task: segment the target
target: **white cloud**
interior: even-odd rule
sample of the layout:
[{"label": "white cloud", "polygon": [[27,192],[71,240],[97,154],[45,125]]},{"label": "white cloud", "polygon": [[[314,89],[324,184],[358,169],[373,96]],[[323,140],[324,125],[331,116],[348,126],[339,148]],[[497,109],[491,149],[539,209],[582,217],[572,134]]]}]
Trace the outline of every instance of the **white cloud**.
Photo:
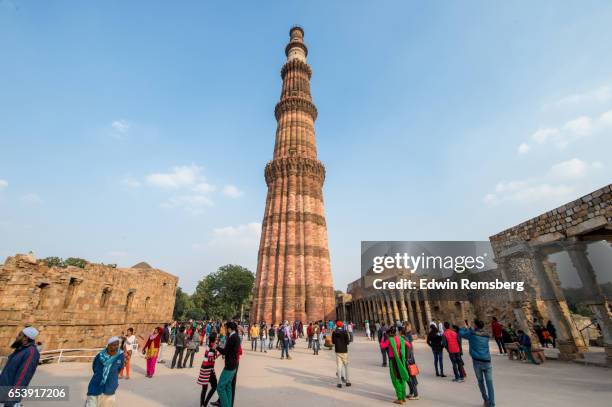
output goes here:
[{"label": "white cloud", "polygon": [[604,166],[600,161],[586,162],[577,158],[573,158],[552,165],[548,171],[543,175],[539,177],[504,182],[500,182],[495,186],[494,191],[486,194],[483,198],[483,202],[488,205],[496,205],[506,202],[512,202],[521,204],[525,204],[540,201],[547,201],[553,203],[557,203],[562,199],[570,199],[575,195],[576,187],[580,185],[584,178],[593,174]]},{"label": "white cloud", "polygon": [[168,189],[177,189],[183,187],[195,185],[201,178],[200,173],[203,168],[193,164],[189,166],[182,166],[174,167],[171,172],[163,173],[154,173],[147,176],[146,179],[147,184],[156,187]]},{"label": "white cloud", "polygon": [[600,124],[606,127],[608,126],[612,126],[612,110],[610,110],[606,112],[602,113],[599,119]]},{"label": "white cloud", "polygon": [[121,119],[122,120],[116,120],[111,123],[111,126],[113,130],[119,133],[124,134],[128,132],[131,126],[129,122],[125,120]]},{"label": "white cloud", "polygon": [[523,155],[528,153],[530,149],[530,148],[529,144],[522,142],[518,147],[517,151],[519,155]]},{"label": "white cloud", "polygon": [[197,184],[191,189],[195,192],[202,193],[207,193],[212,192],[216,190],[216,187],[206,182],[201,182]]},{"label": "white cloud", "polygon": [[607,85],[603,85],[599,87],[585,92],[572,94],[564,97],[552,103],[544,105],[544,109],[571,107],[583,105],[601,104],[606,103],[612,100],[612,86]]},{"label": "white cloud", "polygon": [[559,132],[559,130],[555,128],[543,128],[545,129],[540,129],[533,133],[532,138],[532,139],[538,143],[543,144],[545,143],[552,138],[554,138],[558,136]]},{"label": "white cloud", "polygon": [[212,238],[209,242],[210,246],[218,247],[253,248],[257,248],[259,241],[261,230],[261,224],[257,222],[251,222],[251,223],[235,226],[229,226],[213,229]]},{"label": "white cloud", "polygon": [[163,208],[169,209],[178,208],[182,208],[193,214],[199,214],[203,212],[204,207],[209,207],[214,205],[213,201],[208,197],[204,195],[194,194],[189,195],[180,195],[171,197],[160,205]]},{"label": "white cloud", "polygon": [[488,205],[497,205],[506,202],[513,202],[521,204],[527,204],[544,200],[555,200],[559,198],[570,198],[575,191],[572,187],[562,184],[552,185],[548,183],[539,183],[533,180],[525,180],[523,181],[512,181],[508,183],[500,183],[496,188],[496,193],[489,193],[484,196],[483,201]]},{"label": "white cloud", "polygon": [[129,177],[127,177],[121,180],[121,184],[129,188],[139,188],[141,185],[140,181],[139,181],[136,179]]},{"label": "white cloud", "polygon": [[226,185],[223,189],[223,194],[229,197],[233,198],[237,198],[243,195],[244,193],[235,186],[233,185]]},{"label": "white cloud", "polygon": [[42,200],[37,194],[33,193],[29,193],[22,195],[20,198],[23,203],[30,205],[37,205],[42,204]]},{"label": "white cloud", "polygon": [[580,116],[566,122],[558,128],[551,127],[539,129],[531,135],[531,139],[539,145],[551,144],[560,149],[564,149],[569,145],[574,142],[584,138],[590,136],[608,126],[612,126],[612,110],[604,113],[598,118],[594,119],[586,115]]},{"label": "white cloud", "polygon": [[572,158],[572,159],[558,163],[552,166],[550,171],[550,175],[555,178],[560,179],[576,179],[581,178],[587,175],[587,174],[593,165],[596,168],[602,164],[597,162],[592,164],[587,163],[577,158]]},{"label": "white cloud", "polygon": [[567,130],[579,137],[587,136],[592,132],[593,128],[593,122],[591,118],[586,116],[582,116],[567,122],[564,127]]},{"label": "white cloud", "polygon": [[0,179],[0,190],[8,187],[9,184],[8,181],[4,180],[5,179]]}]

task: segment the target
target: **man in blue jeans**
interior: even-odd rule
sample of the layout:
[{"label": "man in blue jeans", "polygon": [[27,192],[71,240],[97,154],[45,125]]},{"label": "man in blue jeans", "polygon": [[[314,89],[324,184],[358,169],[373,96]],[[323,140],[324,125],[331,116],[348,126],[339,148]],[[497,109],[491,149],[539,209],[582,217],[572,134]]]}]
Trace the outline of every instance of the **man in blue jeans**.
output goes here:
[{"label": "man in blue jeans", "polygon": [[291,338],[291,334],[288,321],[285,321],[283,325],[279,331],[279,337],[282,336],[282,340],[281,359],[287,358],[287,360],[292,360],[288,352],[290,345]]},{"label": "man in blue jeans", "polygon": [[489,349],[489,335],[483,330],[484,326],[484,322],[477,319],[473,321],[476,329],[470,328],[466,320],[466,326],[460,329],[459,333],[461,337],[467,339],[469,343],[469,351],[472,358],[475,374],[485,407],[495,407],[493,383],[491,359]]}]

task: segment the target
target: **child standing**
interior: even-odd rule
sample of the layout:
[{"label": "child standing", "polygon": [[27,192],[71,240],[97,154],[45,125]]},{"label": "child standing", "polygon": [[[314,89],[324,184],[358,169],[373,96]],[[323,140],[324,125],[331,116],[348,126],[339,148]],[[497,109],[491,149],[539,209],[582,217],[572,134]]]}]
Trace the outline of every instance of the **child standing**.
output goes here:
[{"label": "child standing", "polygon": [[[215,340],[209,342],[208,350],[205,352],[204,359],[201,366],[199,375],[197,380],[197,384],[202,386],[200,401],[200,407],[206,407],[215,392],[217,388],[217,379],[214,367],[215,365],[215,361],[219,354],[217,350]],[[209,382],[211,387],[207,396],[207,390]]]}]

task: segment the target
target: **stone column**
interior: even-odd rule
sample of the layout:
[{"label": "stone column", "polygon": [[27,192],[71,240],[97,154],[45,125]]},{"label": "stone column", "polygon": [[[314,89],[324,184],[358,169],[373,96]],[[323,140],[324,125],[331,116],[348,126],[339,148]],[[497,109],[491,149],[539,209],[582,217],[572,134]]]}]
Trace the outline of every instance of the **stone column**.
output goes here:
[{"label": "stone column", "polygon": [[365,301],[362,297],[359,301],[359,309],[361,312],[361,319],[359,322],[361,325],[366,320],[365,305]]},{"label": "stone column", "polygon": [[386,323],[387,319],[387,312],[385,304],[385,300],[384,296],[381,291],[381,293],[379,295],[379,303],[381,308],[382,318],[380,322],[383,323],[383,322]]},{"label": "stone column", "polygon": [[368,318],[367,318],[370,324],[372,323],[374,318],[373,315],[372,304],[370,299],[368,298],[366,298],[366,303],[368,311]]},{"label": "stone column", "polygon": [[[427,320],[426,322],[428,327],[430,326],[429,325],[433,320],[431,313],[430,303],[429,302],[427,290],[423,290],[424,302],[425,315]],[[427,328],[425,331],[427,332]]]},{"label": "stone column", "polygon": [[375,293],[372,298],[373,303],[375,308],[377,317],[376,318],[376,322],[380,322],[379,323],[383,321],[383,316],[382,311],[378,297]]},{"label": "stone column", "polygon": [[406,304],[408,312],[408,315],[409,321],[412,327],[413,332],[417,333],[417,327],[415,324],[415,322],[413,310],[411,296],[412,298],[412,291],[410,290],[406,292]]},{"label": "stone column", "polygon": [[581,242],[565,246],[573,265],[577,271],[584,289],[589,293],[589,301],[587,304],[594,314],[601,328],[602,335],[607,358],[607,364],[612,366],[612,322],[605,297],[602,292],[600,285],[597,282],[597,278],[593,267],[588,257],[587,247],[585,243]]},{"label": "stone column", "polygon": [[[541,299],[544,303],[557,330],[558,338],[558,346],[560,353],[559,358],[563,360],[571,360],[582,355],[578,354],[587,350],[581,336],[572,319],[566,303],[560,292],[559,287],[555,286],[550,276],[545,267],[546,256],[537,251],[529,253],[532,263],[533,270],[539,286]],[[564,308],[561,304],[565,304]]]},{"label": "stone column", "polygon": [[383,291],[383,295],[385,299],[388,321],[389,325],[390,325],[394,322],[393,319],[393,309],[391,304],[390,295],[387,293]]},{"label": "stone column", "polygon": [[405,294],[404,290],[400,290],[402,291],[399,291],[399,298],[401,311],[402,321],[407,323],[408,319],[405,298]]},{"label": "stone column", "polygon": [[393,309],[394,320],[393,322],[400,320],[400,317],[398,308],[396,291],[394,290],[392,290],[390,295]]},{"label": "stone column", "polygon": [[415,303],[417,319],[419,327],[419,334],[422,336],[427,335],[427,330],[423,323],[422,315],[419,296],[419,291],[415,291]]}]

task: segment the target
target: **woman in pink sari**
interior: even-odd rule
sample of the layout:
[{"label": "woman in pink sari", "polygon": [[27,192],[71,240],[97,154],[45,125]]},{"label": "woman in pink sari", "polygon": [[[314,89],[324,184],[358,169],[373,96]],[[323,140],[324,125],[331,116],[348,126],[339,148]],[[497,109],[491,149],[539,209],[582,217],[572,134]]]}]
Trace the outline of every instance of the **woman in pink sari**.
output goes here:
[{"label": "woman in pink sari", "polygon": [[150,336],[147,341],[143,349],[143,353],[146,359],[146,367],[147,373],[146,377],[152,378],[155,371],[156,363],[158,356],[160,347],[161,337],[163,330],[161,327],[157,327]]}]

